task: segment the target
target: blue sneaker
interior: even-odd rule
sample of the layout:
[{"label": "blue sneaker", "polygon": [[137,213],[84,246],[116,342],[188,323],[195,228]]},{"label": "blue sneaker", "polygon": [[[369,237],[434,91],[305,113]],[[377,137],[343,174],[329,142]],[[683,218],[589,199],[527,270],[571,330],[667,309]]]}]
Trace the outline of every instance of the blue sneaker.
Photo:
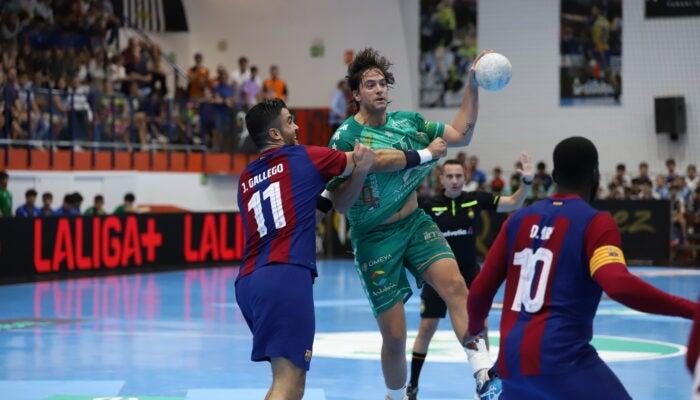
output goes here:
[{"label": "blue sneaker", "polygon": [[477,393],[479,400],[496,400],[500,399],[503,390],[502,386],[502,382],[501,378],[497,376],[493,376],[490,380],[486,381]]}]

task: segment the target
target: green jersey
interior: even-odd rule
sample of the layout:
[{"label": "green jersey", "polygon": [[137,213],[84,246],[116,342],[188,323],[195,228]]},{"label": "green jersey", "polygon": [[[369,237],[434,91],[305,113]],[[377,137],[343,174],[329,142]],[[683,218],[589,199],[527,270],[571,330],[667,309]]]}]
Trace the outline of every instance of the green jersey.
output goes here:
[{"label": "green jersey", "polygon": [[0,217],[13,217],[12,208],[12,193],[5,189],[0,189]]},{"label": "green jersey", "polygon": [[[374,127],[361,125],[351,116],[336,130],[329,143],[329,147],[343,151],[353,151],[355,139],[374,150],[379,149],[419,150],[427,147],[434,139],[444,134],[444,124],[426,121],[419,113],[399,111],[388,113],[385,125]],[[357,202],[352,206],[348,213],[351,228],[355,233],[367,232],[397,212],[430,172],[438,160],[434,161],[405,170],[383,173],[372,173],[367,176]],[[343,182],[344,178],[336,178],[328,184],[330,189]]]}]

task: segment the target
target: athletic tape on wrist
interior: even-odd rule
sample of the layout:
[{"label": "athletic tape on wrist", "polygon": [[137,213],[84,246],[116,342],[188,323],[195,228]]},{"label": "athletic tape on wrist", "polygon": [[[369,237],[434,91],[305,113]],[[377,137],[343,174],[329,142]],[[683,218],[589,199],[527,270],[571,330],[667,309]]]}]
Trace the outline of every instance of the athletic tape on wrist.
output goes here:
[{"label": "athletic tape on wrist", "polygon": [[418,150],[417,153],[419,154],[420,158],[420,164],[423,164],[429,162],[433,160],[433,156],[429,149],[425,148],[427,149]]},{"label": "athletic tape on wrist", "polygon": [[491,368],[493,362],[490,357],[488,351],[486,347],[486,342],[483,338],[479,338],[478,341],[473,341],[468,344],[476,344],[476,350],[469,348],[465,346],[464,349],[467,355],[469,363],[473,373],[477,374],[476,373],[481,370]]}]

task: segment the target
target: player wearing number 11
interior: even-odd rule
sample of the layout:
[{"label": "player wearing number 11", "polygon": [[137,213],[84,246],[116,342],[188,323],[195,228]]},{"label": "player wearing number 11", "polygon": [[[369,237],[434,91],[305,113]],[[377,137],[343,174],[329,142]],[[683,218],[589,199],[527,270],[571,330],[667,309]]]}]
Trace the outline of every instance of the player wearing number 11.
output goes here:
[{"label": "player wearing number 11", "polygon": [[599,184],[598,155],[593,143],[582,137],[570,137],[555,146],[553,178],[557,186],[555,195],[515,212],[504,224],[488,253],[482,270],[472,284],[468,297],[469,331],[477,344],[494,297],[502,281],[506,281],[500,329],[500,346],[496,369],[503,381],[503,398],[525,400],[576,399],[631,399],[620,381],[601,359],[591,344],[593,320],[603,291],[614,300],[639,311],[691,319],[697,303],[660,291],[630,273],[626,267],[619,230],[610,214],[596,210],[588,204],[594,197]]},{"label": "player wearing number 11", "polygon": [[[271,361],[273,381],[266,399],[297,400],[303,396],[306,372],[310,364],[315,325],[312,284],[317,275],[315,252],[315,216],[317,197],[328,181],[335,176],[356,177],[363,181],[369,171],[387,172],[416,167],[421,161],[421,156],[415,152],[388,149],[375,152],[356,141],[353,152],[344,152],[323,147],[297,145],[298,127],[283,101],[275,99],[256,104],[246,115],[246,124],[253,140],[260,151],[260,157],[248,165],[240,177],[238,189],[238,205],[242,217],[246,241],[241,268],[235,284],[236,300],[253,335],[253,347],[251,359],[255,361]],[[429,158],[439,158],[446,150],[446,145],[441,138],[428,145]],[[354,196],[359,195],[359,187]]]}]

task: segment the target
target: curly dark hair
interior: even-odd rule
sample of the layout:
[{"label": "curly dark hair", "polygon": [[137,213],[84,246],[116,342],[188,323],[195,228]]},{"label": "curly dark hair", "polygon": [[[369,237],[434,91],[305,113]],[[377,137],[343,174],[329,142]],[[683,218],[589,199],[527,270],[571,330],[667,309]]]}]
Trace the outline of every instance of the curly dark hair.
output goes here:
[{"label": "curly dark hair", "polygon": [[[384,77],[389,87],[393,85],[395,81],[391,68],[393,64],[376,50],[368,47],[363,49],[357,53],[352,61],[348,66],[346,79],[351,91],[355,91],[359,90],[363,75],[367,71],[373,69],[379,70]],[[354,99],[353,101],[359,110],[359,105]]]}]

